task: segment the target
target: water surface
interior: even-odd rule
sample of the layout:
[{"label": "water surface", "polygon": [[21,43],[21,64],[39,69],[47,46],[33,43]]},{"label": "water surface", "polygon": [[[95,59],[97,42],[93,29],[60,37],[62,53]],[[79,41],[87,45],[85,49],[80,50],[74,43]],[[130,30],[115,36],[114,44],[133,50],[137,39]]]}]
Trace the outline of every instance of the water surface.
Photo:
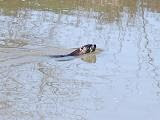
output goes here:
[{"label": "water surface", "polygon": [[[159,120],[160,102],[160,23],[160,0],[154,0],[88,0],[34,0],[0,0],[0,119],[5,120],[83,120],[136,120]],[[46,56],[49,55],[66,54],[72,51],[76,48],[89,43],[93,43],[97,45],[98,49],[95,53],[77,58],[63,61],[58,61]]]}]

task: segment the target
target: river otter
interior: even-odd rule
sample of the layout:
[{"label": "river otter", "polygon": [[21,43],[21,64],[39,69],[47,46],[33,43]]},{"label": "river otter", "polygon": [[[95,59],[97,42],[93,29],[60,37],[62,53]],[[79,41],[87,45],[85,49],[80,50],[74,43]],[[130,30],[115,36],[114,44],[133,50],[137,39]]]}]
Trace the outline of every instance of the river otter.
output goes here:
[{"label": "river otter", "polygon": [[86,45],[85,45],[68,54],[64,55],[53,55],[49,57],[52,57],[57,58],[71,56],[78,56],[89,53],[94,52],[96,49],[96,45],[94,44],[88,44]]}]

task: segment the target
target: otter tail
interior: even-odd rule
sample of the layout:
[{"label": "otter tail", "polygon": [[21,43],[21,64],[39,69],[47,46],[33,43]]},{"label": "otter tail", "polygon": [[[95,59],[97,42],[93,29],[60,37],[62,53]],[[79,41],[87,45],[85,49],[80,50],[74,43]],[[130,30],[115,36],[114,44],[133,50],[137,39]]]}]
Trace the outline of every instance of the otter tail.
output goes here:
[{"label": "otter tail", "polygon": [[51,55],[48,57],[56,58],[67,57],[69,55]]}]

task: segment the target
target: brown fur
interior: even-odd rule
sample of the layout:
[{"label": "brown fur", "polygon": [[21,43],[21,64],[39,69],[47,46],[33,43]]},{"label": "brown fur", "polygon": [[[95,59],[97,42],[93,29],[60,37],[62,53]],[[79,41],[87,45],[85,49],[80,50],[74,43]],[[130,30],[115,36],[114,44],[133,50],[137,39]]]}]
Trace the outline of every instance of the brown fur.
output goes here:
[{"label": "brown fur", "polygon": [[96,49],[96,45],[94,44],[89,44],[82,46],[82,47],[77,49],[69,54],[65,55],[53,55],[49,57],[52,57],[57,58],[71,56],[77,56],[89,53],[94,52]]},{"label": "brown fur", "polygon": [[71,53],[67,55],[70,56],[77,56],[85,54],[92,52],[94,52],[96,48],[96,47],[95,43],[94,45],[92,44],[88,44],[83,46],[82,47],[77,49]]}]

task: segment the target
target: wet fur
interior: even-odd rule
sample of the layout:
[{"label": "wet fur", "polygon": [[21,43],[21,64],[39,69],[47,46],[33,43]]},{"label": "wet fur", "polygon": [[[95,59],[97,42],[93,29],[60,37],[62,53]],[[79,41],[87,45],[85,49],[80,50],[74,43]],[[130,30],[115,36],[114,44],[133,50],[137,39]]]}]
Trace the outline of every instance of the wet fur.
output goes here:
[{"label": "wet fur", "polygon": [[80,48],[79,48],[72,52],[68,54],[64,55],[53,55],[49,57],[51,57],[58,58],[70,56],[78,56],[92,52],[94,52],[96,49],[96,45],[94,44],[89,44],[85,45]]}]

